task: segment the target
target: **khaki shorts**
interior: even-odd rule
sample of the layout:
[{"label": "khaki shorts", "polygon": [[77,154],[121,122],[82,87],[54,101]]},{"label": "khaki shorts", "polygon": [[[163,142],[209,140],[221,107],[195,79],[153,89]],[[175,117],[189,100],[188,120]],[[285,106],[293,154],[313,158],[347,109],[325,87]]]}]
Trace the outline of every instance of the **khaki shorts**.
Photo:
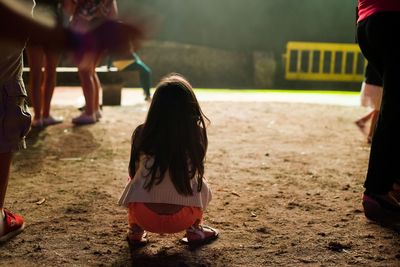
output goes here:
[{"label": "khaki shorts", "polygon": [[4,88],[0,86],[0,153],[5,153],[17,150],[26,147],[25,142],[25,137],[30,129],[31,121],[31,117],[26,101],[26,96],[9,96]]}]

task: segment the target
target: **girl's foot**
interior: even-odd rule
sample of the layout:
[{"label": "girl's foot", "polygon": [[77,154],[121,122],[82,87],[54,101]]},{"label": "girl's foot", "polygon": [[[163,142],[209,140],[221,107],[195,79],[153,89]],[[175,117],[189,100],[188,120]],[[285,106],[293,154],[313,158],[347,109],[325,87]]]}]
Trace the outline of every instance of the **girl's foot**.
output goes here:
[{"label": "girl's foot", "polygon": [[63,122],[63,117],[54,117],[50,116],[46,118],[43,118],[43,125],[44,127],[53,125],[58,124]]},{"label": "girl's foot", "polygon": [[186,230],[186,234],[182,241],[189,244],[191,246],[196,246],[206,244],[218,238],[219,234],[218,230],[217,230],[206,225],[199,225],[195,226],[192,226]]},{"label": "girl's foot", "polygon": [[43,125],[43,120],[40,118],[35,118],[37,119],[33,119],[31,125],[33,128],[41,128],[45,125]]},{"label": "girl's foot", "polygon": [[102,118],[102,114],[100,110],[100,109],[95,112],[96,121],[98,121]]},{"label": "girl's foot", "polygon": [[81,125],[92,124],[97,122],[96,117],[94,114],[90,115],[83,112],[79,116],[72,119],[72,123],[76,124],[77,125]]},{"label": "girl's foot", "polygon": [[131,245],[136,247],[145,245],[148,243],[147,232],[141,229],[135,229],[135,227],[131,228],[129,228],[127,232],[127,240]]}]

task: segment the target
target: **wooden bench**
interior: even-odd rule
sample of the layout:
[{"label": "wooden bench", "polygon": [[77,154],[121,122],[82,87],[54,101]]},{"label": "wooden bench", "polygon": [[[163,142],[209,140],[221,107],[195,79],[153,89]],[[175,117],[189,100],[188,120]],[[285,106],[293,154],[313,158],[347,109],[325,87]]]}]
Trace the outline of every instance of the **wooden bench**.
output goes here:
[{"label": "wooden bench", "polygon": [[[119,72],[116,68],[112,68],[108,69],[106,66],[96,67],[96,71],[101,81],[103,90],[102,95],[102,104],[107,106],[116,106],[121,105],[121,97],[123,85],[122,77],[121,77]],[[78,74],[78,69],[75,67],[57,67],[57,85],[81,86],[80,85]],[[24,80],[27,84],[29,77],[29,69],[27,66],[24,70]]]}]

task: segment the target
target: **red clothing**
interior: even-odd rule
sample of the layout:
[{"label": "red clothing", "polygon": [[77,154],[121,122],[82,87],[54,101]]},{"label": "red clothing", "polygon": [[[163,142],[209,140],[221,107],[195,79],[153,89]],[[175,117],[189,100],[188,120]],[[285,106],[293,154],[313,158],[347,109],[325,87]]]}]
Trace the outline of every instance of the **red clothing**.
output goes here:
[{"label": "red clothing", "polygon": [[194,207],[190,207],[186,206],[182,208],[177,212],[173,214],[166,215],[162,215],[158,214],[151,210],[143,203],[129,203],[128,214],[128,222],[129,226],[138,225],[143,229],[155,233],[177,233],[183,231],[187,229],[191,226],[197,221],[202,221],[203,212],[200,208]]},{"label": "red clothing", "polygon": [[358,15],[359,17],[357,22],[359,22],[365,19],[369,16],[379,12],[388,11],[400,12],[400,0],[358,0]]}]

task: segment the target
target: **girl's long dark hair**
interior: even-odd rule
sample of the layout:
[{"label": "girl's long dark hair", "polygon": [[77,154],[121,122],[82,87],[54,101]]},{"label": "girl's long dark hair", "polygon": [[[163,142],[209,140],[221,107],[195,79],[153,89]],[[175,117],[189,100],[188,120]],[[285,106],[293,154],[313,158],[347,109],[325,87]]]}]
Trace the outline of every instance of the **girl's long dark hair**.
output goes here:
[{"label": "girl's long dark hair", "polygon": [[154,161],[153,166],[147,166],[149,172],[150,178],[144,188],[150,190],[152,186],[160,184],[167,170],[178,193],[184,195],[193,195],[190,179],[197,178],[198,186],[197,190],[201,192],[202,181],[204,174],[204,160],[208,144],[205,120],[209,121],[202,111],[190,84],[184,77],[178,74],[170,74],[161,80],[157,87],[152,100],[145,123],[137,128],[133,134],[131,156],[129,166],[129,173],[132,178],[136,170],[136,165],[139,161],[139,157],[143,154],[153,157]]}]

